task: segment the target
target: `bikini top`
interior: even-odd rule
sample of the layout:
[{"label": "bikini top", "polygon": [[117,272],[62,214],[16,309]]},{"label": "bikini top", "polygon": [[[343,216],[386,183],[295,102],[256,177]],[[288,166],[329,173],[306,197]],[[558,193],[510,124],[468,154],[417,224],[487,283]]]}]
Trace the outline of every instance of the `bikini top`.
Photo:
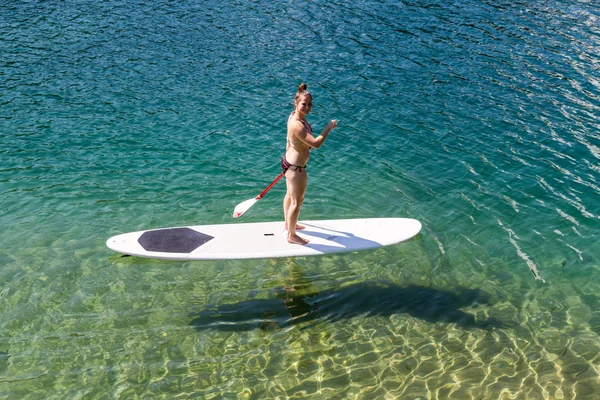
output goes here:
[{"label": "bikini top", "polygon": [[[312,128],[308,122],[306,120],[300,119],[301,122],[304,126],[308,133],[313,134],[312,132]],[[290,117],[288,118],[288,122],[295,113],[295,109],[290,115]],[[313,148],[309,146],[308,146],[310,151]],[[288,144],[290,141],[288,136],[288,138]]]}]

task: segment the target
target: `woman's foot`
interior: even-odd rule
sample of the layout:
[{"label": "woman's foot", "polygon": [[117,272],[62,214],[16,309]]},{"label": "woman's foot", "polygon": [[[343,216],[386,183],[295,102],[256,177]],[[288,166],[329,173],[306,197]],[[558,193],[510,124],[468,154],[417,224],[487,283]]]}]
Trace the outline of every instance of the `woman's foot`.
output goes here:
[{"label": "woman's foot", "polygon": [[[296,226],[296,230],[301,230],[306,228],[305,226],[297,223]],[[288,231],[287,225],[284,226],[284,231]]]},{"label": "woman's foot", "polygon": [[290,236],[288,235],[287,239],[288,243],[294,244],[305,245],[309,243],[309,241],[297,235]]}]

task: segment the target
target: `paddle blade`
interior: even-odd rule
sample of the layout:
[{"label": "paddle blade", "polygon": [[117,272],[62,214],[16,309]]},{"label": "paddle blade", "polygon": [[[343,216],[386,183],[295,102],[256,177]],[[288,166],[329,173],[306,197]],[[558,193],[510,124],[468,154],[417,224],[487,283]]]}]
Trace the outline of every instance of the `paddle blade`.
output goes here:
[{"label": "paddle blade", "polygon": [[233,218],[238,218],[240,217],[258,201],[258,198],[253,198],[242,202],[237,205],[234,210],[233,215],[232,213]]}]

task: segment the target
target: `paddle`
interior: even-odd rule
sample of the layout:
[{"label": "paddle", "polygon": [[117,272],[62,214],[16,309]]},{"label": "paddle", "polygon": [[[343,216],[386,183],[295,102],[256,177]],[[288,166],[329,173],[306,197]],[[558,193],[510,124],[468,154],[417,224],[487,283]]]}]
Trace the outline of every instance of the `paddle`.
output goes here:
[{"label": "paddle", "polygon": [[260,193],[257,197],[249,199],[240,203],[236,206],[232,215],[233,218],[239,218],[259,200],[262,199],[265,194],[283,177],[285,173],[283,171],[265,190]]}]

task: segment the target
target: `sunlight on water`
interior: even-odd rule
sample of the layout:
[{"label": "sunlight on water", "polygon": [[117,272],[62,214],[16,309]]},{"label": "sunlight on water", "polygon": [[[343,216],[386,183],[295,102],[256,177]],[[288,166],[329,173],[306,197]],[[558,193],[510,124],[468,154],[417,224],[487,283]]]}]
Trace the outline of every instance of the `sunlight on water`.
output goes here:
[{"label": "sunlight on water", "polygon": [[[592,399],[600,392],[599,221],[600,172],[598,11],[589,2],[352,2],[266,3],[209,1],[201,3],[55,2],[25,1],[4,5],[0,18],[0,217],[4,228],[0,250],[0,398],[170,398]],[[405,217],[422,221],[422,234],[399,246],[338,256],[270,260],[174,262],[125,257],[105,249],[106,238],[124,232],[171,226],[230,223],[234,205],[256,195],[278,175],[287,120],[297,85],[304,80],[315,97],[310,121],[318,133],[331,118],[341,123],[322,148],[314,150],[308,167],[310,182],[302,215],[306,219]],[[244,222],[281,220],[282,182],[244,216]]]}]

